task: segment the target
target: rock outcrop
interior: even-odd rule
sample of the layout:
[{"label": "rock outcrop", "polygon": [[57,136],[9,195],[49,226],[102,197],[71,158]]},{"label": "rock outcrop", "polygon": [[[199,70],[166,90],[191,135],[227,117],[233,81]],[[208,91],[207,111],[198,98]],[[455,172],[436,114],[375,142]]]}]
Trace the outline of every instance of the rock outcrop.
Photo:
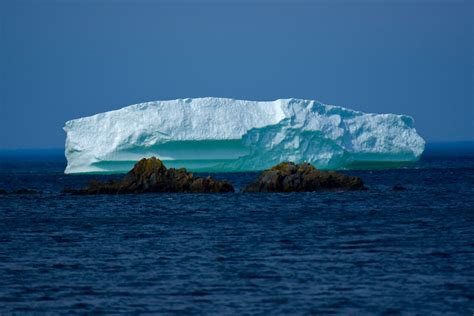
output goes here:
[{"label": "rock outcrop", "polygon": [[349,176],[332,171],[324,171],[318,170],[313,166],[307,163],[295,164],[291,162],[285,162],[277,165],[259,175],[257,179],[245,188],[243,192],[298,192],[321,191],[342,191],[367,190],[362,181],[359,177]]},{"label": "rock outcrop", "polygon": [[162,192],[177,192],[200,193],[219,193],[234,192],[234,188],[229,182],[216,180],[209,176],[205,178],[195,176],[183,169],[166,168],[162,161],[154,157],[147,159],[143,159],[136,163],[132,170],[128,172],[124,178],[120,181],[112,181],[105,182],[95,181],[91,182],[87,188],[78,190],[70,189],[65,189],[65,193],[80,194],[116,194],[139,193]]}]

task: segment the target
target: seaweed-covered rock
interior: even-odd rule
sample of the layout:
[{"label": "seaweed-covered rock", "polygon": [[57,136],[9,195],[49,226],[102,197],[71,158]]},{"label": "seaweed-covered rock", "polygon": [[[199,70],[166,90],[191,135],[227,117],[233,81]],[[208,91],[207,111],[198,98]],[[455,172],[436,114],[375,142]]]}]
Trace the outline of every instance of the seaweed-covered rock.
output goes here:
[{"label": "seaweed-covered rock", "polygon": [[105,182],[95,181],[91,182],[87,188],[79,190],[65,189],[64,192],[75,194],[115,194],[138,193],[161,192],[182,192],[205,193],[219,193],[234,192],[234,188],[229,182],[216,180],[211,177],[204,178],[195,176],[191,173],[187,172],[185,168],[177,169],[171,168],[167,169],[161,161],[155,157],[147,159],[143,159],[136,163],[132,170],[128,172],[124,178],[120,181],[112,181]]},{"label": "seaweed-covered rock", "polygon": [[256,180],[248,185],[243,192],[294,192],[317,191],[338,191],[367,190],[362,181],[359,177],[349,176],[333,171],[322,171],[318,170],[313,166],[307,163],[295,164],[291,162],[283,162],[260,174]]}]

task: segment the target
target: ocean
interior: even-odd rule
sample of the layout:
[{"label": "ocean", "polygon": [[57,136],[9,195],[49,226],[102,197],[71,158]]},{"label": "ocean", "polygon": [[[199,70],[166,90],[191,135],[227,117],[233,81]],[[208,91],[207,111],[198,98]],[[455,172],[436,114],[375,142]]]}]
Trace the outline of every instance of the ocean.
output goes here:
[{"label": "ocean", "polygon": [[[359,192],[270,193],[246,194],[238,191],[256,177],[256,173],[213,174],[216,178],[229,179],[238,190],[229,194],[167,194],[76,196],[61,193],[64,187],[83,187],[90,179],[104,176],[63,174],[66,161],[61,151],[4,151],[0,153],[0,188],[10,192],[21,189],[32,189],[42,192],[26,194],[0,194],[0,313],[95,313],[233,315],[379,314],[468,315],[474,314],[474,152],[472,144],[429,145],[421,160],[413,166],[386,170],[349,170],[344,173],[360,176],[370,190]],[[395,185],[403,186],[407,190],[393,191]]]}]

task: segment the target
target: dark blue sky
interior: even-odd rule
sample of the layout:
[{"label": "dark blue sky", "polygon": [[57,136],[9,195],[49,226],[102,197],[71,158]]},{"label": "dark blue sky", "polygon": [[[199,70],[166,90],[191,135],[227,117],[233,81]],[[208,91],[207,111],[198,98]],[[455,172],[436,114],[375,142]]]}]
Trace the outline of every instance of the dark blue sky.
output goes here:
[{"label": "dark blue sky", "polygon": [[314,99],[363,111],[403,113],[414,117],[418,131],[428,141],[474,140],[474,1],[356,1],[224,1],[218,2],[192,1],[44,1],[0,0],[1,33],[0,44],[1,71],[0,148],[30,148],[63,147],[65,136],[62,127],[65,121],[144,101],[190,97],[215,96],[262,100],[292,97]]}]

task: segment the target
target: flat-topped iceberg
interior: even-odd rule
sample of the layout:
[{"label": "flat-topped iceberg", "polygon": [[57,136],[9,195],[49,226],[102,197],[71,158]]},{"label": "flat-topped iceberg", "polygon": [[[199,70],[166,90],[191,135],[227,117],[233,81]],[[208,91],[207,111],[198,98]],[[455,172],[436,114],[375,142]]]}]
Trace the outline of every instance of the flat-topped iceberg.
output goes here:
[{"label": "flat-topped iceberg", "polygon": [[113,172],[126,172],[141,158],[155,156],[163,161],[170,167],[184,167],[190,170],[223,172],[234,171],[255,171],[265,169],[284,161],[308,162],[321,169],[335,169],[388,166],[417,160],[423,152],[425,143],[415,130],[413,120],[410,116],[390,114],[368,114],[337,106],[325,105],[317,101],[294,99],[283,99],[272,101],[249,101],[224,98],[198,98],[148,102],[129,106],[117,110],[103,113],[66,122],[64,129],[67,133],[65,154],[68,162],[65,173]]}]

